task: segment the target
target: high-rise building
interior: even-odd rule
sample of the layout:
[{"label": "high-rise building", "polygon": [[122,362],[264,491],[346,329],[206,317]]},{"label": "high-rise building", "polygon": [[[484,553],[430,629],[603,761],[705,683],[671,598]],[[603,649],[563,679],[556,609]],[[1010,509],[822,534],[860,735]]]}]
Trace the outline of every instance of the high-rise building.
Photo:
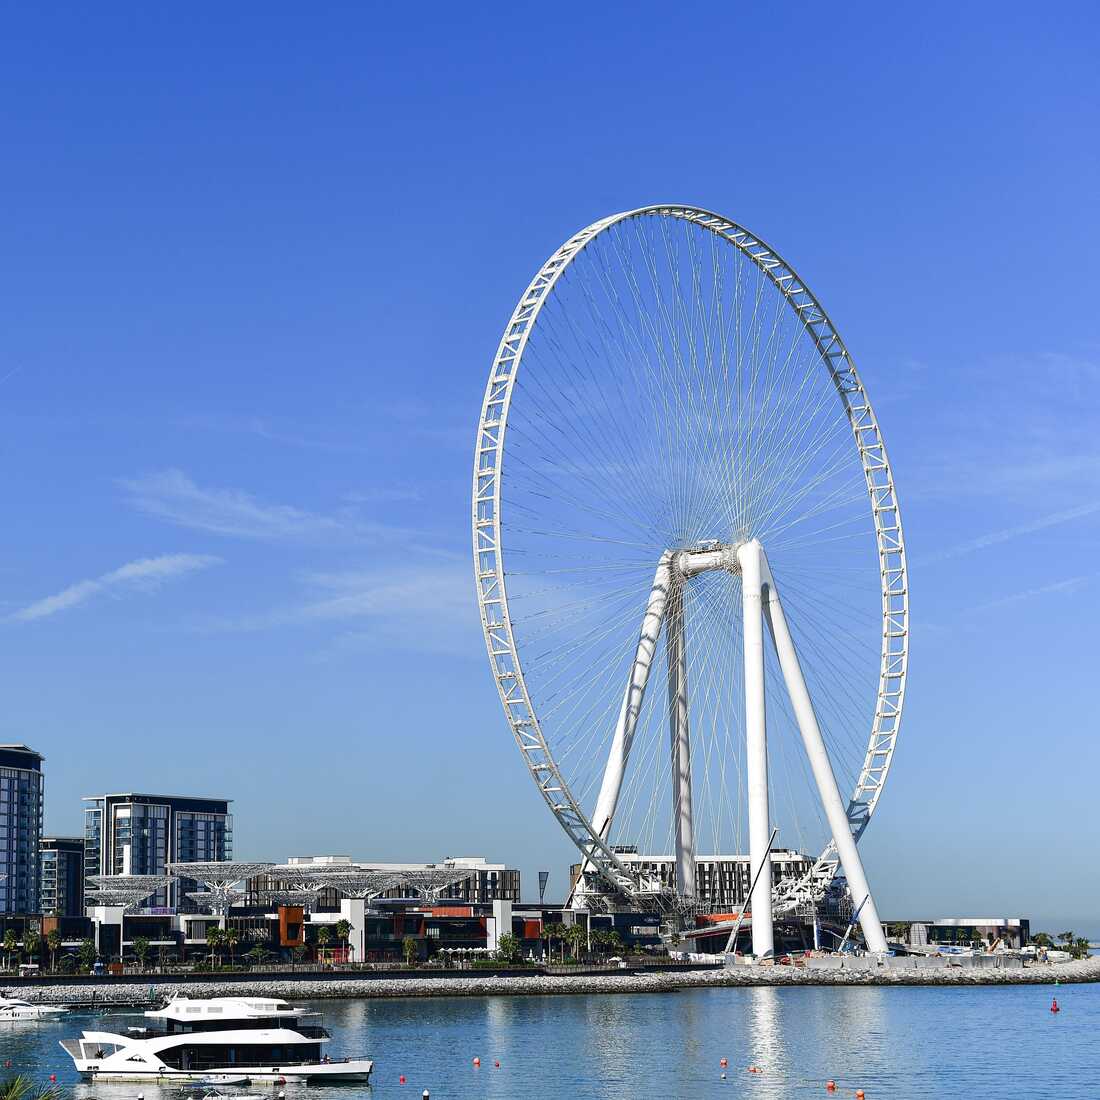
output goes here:
[{"label": "high-rise building", "polygon": [[0,748],[0,913],[35,914],[39,912],[39,846],[42,832],[44,783],[42,771],[43,756],[23,744],[2,744]]},{"label": "high-rise building", "polygon": [[[232,859],[233,818],[229,810],[230,800],[183,796],[122,793],[85,797],[84,876],[163,874],[169,862],[224,861]],[[199,884],[180,880],[159,891],[144,903],[145,909],[172,908],[182,912],[196,911],[197,907],[186,894],[199,889]]]},{"label": "high-rise building", "polygon": [[83,902],[84,882],[84,839],[80,837],[42,837],[40,844],[40,908],[43,915],[63,917],[82,916],[84,912]]}]

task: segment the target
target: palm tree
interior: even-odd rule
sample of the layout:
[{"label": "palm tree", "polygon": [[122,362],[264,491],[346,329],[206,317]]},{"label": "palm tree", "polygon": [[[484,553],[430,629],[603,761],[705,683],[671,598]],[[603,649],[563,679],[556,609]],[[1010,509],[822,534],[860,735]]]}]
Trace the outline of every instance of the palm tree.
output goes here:
[{"label": "palm tree", "polygon": [[234,949],[240,938],[240,929],[234,926],[230,926],[225,929],[224,936],[224,943],[229,947],[230,961],[230,965],[233,966],[233,955]]},{"label": "palm tree", "polygon": [[27,1077],[20,1075],[0,1082],[0,1100],[60,1100],[62,1094],[59,1088],[52,1086],[42,1089],[37,1088]]},{"label": "palm tree", "polygon": [[39,933],[32,929],[28,929],[24,932],[23,941],[23,949],[29,961],[33,960],[38,954],[41,948],[41,937]]},{"label": "palm tree", "polygon": [[328,927],[322,926],[317,933],[316,941],[318,946],[318,954],[320,958],[324,951],[331,939],[331,932]]},{"label": "palm tree", "polygon": [[1057,938],[1067,946],[1067,947],[1073,943],[1076,938],[1074,931],[1065,931],[1060,933],[1059,933]]},{"label": "palm tree", "polygon": [[211,952],[211,966],[215,966],[215,952],[225,943],[223,930],[214,923],[207,927],[206,938],[207,944]]},{"label": "palm tree", "polygon": [[403,937],[402,945],[404,957],[407,965],[411,966],[414,957],[417,953],[417,943],[415,938],[410,935]]},{"label": "palm tree", "polygon": [[560,923],[552,923],[545,926],[545,935],[551,948],[551,960],[552,958],[552,949],[554,941],[558,941],[562,943],[562,959],[564,963],[564,949],[565,927]]},{"label": "palm tree", "polygon": [[61,945],[62,941],[61,935],[57,928],[52,928],[47,934],[46,939],[46,943],[51,955],[51,970],[56,970],[56,954]]},{"label": "palm tree", "polygon": [[18,950],[19,943],[18,938],[14,930],[10,928],[4,933],[3,942],[3,947],[5,954],[5,969],[9,969],[11,964],[10,955]]},{"label": "palm tree", "polygon": [[570,946],[572,955],[575,960],[579,959],[580,948],[587,941],[587,935],[585,929],[580,925],[575,924],[568,926],[565,930],[565,939]]},{"label": "palm tree", "polygon": [[351,924],[347,919],[342,919],[335,924],[335,932],[338,940],[343,942],[345,946],[345,962],[347,959],[347,954],[350,950],[350,940]]}]

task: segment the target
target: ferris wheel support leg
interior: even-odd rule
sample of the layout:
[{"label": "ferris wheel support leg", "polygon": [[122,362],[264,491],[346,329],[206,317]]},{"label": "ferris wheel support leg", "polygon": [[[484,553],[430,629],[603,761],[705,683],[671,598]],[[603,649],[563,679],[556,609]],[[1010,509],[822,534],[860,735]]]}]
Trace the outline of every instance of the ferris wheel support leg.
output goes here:
[{"label": "ferris wheel support leg", "polygon": [[768,588],[763,608],[794,711],[842,867],[854,899],[864,899],[859,910],[859,919],[867,947],[871,952],[886,953],[888,949],[881,924],[816,716],[777,590],[762,548],[759,552],[763,583]]},{"label": "ferris wheel support leg", "polygon": [[760,959],[774,954],[772,903],[773,876],[770,865],[771,833],[767,757],[762,601],[762,552],[759,542],[753,540],[738,547],[737,556],[742,575],[745,714],[747,740],[746,757],[750,854],[750,867],[765,869],[756,878],[750,898],[753,954]]},{"label": "ferris wheel support leg", "polygon": [[593,828],[602,839],[607,838],[615,811],[662,626],[672,584],[672,555],[666,551],[659,560],[644,616],[638,643],[620,710],[592,821]]},{"label": "ferris wheel support leg", "polygon": [[674,583],[669,593],[666,620],[666,647],[668,670],[668,700],[670,727],[671,771],[673,791],[673,826],[675,838],[676,882],[678,892],[684,897],[694,897],[696,893],[696,879],[691,772],[686,649],[684,623],[683,584]]}]

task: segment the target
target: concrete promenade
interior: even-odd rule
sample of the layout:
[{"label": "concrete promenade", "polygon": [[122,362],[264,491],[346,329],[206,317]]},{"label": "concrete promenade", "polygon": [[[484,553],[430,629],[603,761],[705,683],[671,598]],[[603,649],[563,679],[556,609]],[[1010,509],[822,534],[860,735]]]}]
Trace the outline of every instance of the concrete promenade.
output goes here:
[{"label": "concrete promenade", "polygon": [[928,968],[886,966],[864,969],[777,966],[634,973],[630,971],[570,976],[537,974],[502,976],[467,972],[453,976],[331,980],[281,975],[245,976],[232,980],[195,982],[157,982],[153,976],[148,983],[114,983],[107,979],[94,983],[20,988],[16,994],[29,1000],[58,1004],[88,1004],[93,991],[95,1004],[129,1004],[180,995],[203,997],[241,995],[274,996],[293,1000],[338,998],[351,999],[440,996],[475,996],[667,992],[702,987],[811,985],[820,986],[879,986],[902,985],[954,986],[1077,983],[1100,981],[1100,956],[1059,964],[1037,964],[1008,969],[956,967]]}]

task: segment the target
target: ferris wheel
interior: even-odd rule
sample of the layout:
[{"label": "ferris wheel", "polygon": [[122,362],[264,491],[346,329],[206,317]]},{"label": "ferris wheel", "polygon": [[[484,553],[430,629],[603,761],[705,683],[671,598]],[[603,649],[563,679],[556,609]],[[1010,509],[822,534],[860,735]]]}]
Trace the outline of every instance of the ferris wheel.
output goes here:
[{"label": "ferris wheel", "polygon": [[[695,898],[697,859],[747,851],[752,867],[763,868],[773,841],[818,857],[800,881],[778,883],[758,874],[751,896],[754,953],[770,952],[772,912],[822,889],[839,867],[848,881],[869,948],[886,948],[856,843],[880,801],[900,727],[908,654],[908,599],[904,542],[892,474],[875,414],[848,352],[821,304],[772,248],[734,222],[695,207],[661,204],[606,217],[569,238],[547,261],[518,301],[491,367],[479,424],[473,475],[474,570],[488,655],[508,723],[538,789],[583,856],[579,895],[611,894],[631,902]],[[668,855],[673,881],[658,881],[626,853]]]}]

